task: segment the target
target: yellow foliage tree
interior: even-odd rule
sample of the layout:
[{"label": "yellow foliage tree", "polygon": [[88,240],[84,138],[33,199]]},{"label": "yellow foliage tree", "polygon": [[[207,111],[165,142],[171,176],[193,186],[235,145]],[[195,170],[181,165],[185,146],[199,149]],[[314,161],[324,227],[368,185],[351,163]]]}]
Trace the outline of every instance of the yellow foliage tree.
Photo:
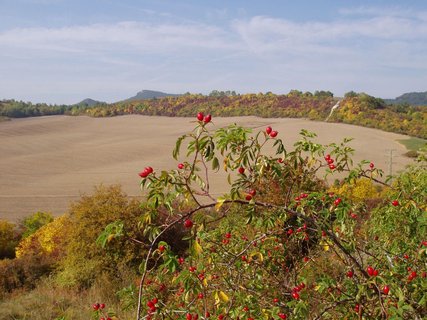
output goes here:
[{"label": "yellow foliage tree", "polygon": [[40,254],[59,255],[63,251],[61,245],[64,241],[66,232],[64,232],[67,225],[69,221],[69,215],[64,215],[55,219],[51,222],[45,225],[39,229],[34,233],[21,241],[16,249],[16,257],[21,257],[27,254]]},{"label": "yellow foliage tree", "polygon": [[380,192],[376,187],[371,180],[364,178],[355,179],[348,183],[343,184],[339,186],[331,186],[330,191],[338,195],[343,196],[355,202],[361,202],[366,200],[373,199],[380,197]]}]

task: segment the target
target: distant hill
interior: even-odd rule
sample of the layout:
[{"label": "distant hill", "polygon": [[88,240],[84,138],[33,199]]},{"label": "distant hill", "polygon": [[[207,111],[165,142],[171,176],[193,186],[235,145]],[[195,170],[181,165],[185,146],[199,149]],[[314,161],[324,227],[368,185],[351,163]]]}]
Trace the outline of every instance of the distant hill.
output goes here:
[{"label": "distant hill", "polygon": [[131,101],[142,100],[158,98],[171,97],[177,97],[181,95],[179,94],[174,94],[166,93],[158,91],[147,90],[143,90],[139,92],[134,96],[123,101]]},{"label": "distant hill", "polygon": [[425,92],[412,92],[403,94],[400,96],[394,99],[385,99],[386,104],[387,103],[394,104],[407,104],[415,106],[427,106],[427,91]]},{"label": "distant hill", "polygon": [[95,106],[101,104],[105,104],[107,103],[103,102],[91,99],[92,98],[87,98],[76,104],[77,105],[81,105],[90,107]]}]

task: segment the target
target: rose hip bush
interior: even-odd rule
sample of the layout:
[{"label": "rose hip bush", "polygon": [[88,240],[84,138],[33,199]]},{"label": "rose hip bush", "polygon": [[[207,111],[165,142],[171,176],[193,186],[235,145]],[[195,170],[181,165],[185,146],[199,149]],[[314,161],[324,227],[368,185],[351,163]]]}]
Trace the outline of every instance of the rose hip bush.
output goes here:
[{"label": "rose hip bush", "polygon": [[[140,267],[141,277],[135,303],[136,319],[401,319],[421,319],[427,316],[426,305],[427,300],[426,265],[427,248],[426,235],[426,169],[420,164],[418,180],[411,180],[402,176],[391,185],[369,225],[362,218],[371,216],[363,202],[328,192],[328,187],[322,175],[346,174],[345,183],[365,179],[386,185],[378,179],[383,173],[367,160],[353,166],[351,158],[353,151],[348,145],[349,138],[338,144],[321,145],[315,142],[315,134],[302,129],[301,137],[292,150],[286,149],[281,139],[282,133],[270,127],[256,133],[235,125],[210,132],[211,118],[199,112],[195,129],[177,140],[173,154],[178,169],[169,171],[143,170],[141,186],[147,190],[140,227],[149,242],[143,244],[146,255]],[[189,250],[179,256],[162,237],[168,230],[179,227],[184,231]],[[228,173],[229,192],[218,197],[212,195],[209,182],[211,175],[223,169]],[[169,211],[169,216],[160,224],[156,224],[159,211]],[[110,236],[113,228],[107,228],[102,237]]]}]

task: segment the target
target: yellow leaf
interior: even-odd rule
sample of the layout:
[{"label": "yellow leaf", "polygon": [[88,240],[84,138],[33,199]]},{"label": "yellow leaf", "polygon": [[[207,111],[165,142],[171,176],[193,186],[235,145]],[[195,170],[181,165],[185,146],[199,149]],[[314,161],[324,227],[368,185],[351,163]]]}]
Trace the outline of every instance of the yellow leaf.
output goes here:
[{"label": "yellow leaf", "polygon": [[224,204],[225,200],[224,198],[219,198],[218,197],[217,202],[215,206],[215,210],[218,211],[219,211],[223,204]]},{"label": "yellow leaf", "polygon": [[322,246],[324,251],[328,251],[330,248],[329,249],[329,244],[325,241],[321,240],[323,241],[320,241],[320,245]]},{"label": "yellow leaf", "polygon": [[202,282],[204,287],[207,287],[208,286],[208,282],[206,278],[204,278],[203,282]]},{"label": "yellow leaf", "polygon": [[251,259],[254,260],[261,262],[263,261],[263,255],[259,252],[253,252],[255,253],[251,253],[250,256]]},{"label": "yellow leaf", "polygon": [[230,302],[229,301],[229,297],[222,291],[221,290],[218,294],[219,299],[224,303]]},{"label": "yellow leaf", "polygon": [[196,254],[197,255],[198,255],[203,252],[203,248],[201,246],[198,242],[197,240],[195,241],[194,242],[194,251]]},{"label": "yellow leaf", "polygon": [[107,239],[107,241],[108,243],[112,241],[114,238],[114,234],[110,234]]}]

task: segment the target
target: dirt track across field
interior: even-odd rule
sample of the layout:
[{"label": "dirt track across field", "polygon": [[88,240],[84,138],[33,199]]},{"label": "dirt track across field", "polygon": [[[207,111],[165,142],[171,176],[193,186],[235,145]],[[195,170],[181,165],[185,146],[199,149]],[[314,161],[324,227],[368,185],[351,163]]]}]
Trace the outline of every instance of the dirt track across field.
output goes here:
[{"label": "dirt track across field", "polygon": [[[18,119],[0,123],[0,218],[15,221],[39,210],[51,212],[56,216],[66,212],[70,202],[78,200],[81,194],[92,192],[95,184],[121,184],[125,192],[131,196],[141,196],[138,173],[146,166],[151,165],[155,170],[176,168],[177,162],[170,156],[176,140],[181,135],[193,129],[194,119],[182,118],[154,117],[133,115],[108,118],[101,118],[58,116]],[[394,171],[402,169],[412,161],[402,155],[407,150],[395,140],[408,138],[405,136],[351,125],[316,122],[300,119],[268,119],[252,117],[235,117],[231,118],[215,118],[212,129],[234,123],[255,129],[263,129],[268,125],[279,131],[279,135],[289,147],[297,140],[299,131],[304,128],[317,133],[320,143],[339,142],[345,137],[355,138],[350,145],[356,149],[355,162],[365,159],[372,161],[387,173],[388,167],[388,150],[394,149],[393,166]],[[213,177],[212,187],[215,195],[226,190],[225,173],[219,173]]]}]

